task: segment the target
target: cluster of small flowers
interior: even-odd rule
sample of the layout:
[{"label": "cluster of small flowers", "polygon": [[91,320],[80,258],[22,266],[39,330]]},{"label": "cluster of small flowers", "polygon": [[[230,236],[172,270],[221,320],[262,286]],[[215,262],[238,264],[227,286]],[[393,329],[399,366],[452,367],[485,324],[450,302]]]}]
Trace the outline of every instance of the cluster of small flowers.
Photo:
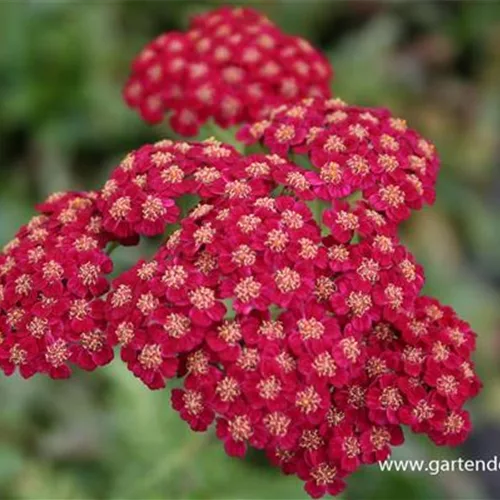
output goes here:
[{"label": "cluster of small flowers", "polygon": [[0,257],[0,367],[6,375],[11,375],[17,367],[24,378],[28,378],[37,373],[44,373],[53,378],[66,378],[71,374],[70,362],[88,371],[112,361],[113,350],[106,340],[104,311],[101,296],[108,291],[109,285],[106,277],[112,270],[112,263],[104,249],[110,238],[102,229],[101,218],[96,206],[97,193],[60,193],[51,196],[47,201],[39,206],[40,214],[32,218],[29,223],[21,228],[14,239],[5,246]]},{"label": "cluster of small flowers", "polygon": [[332,71],[327,59],[303,39],[285,34],[260,13],[247,8],[235,8],[224,7],[193,19],[187,32],[167,32],[148,44],[133,62],[131,76],[124,89],[124,97],[130,107],[137,109],[143,119],[150,123],[157,123],[163,120],[165,113],[171,113],[170,120],[173,129],[184,136],[196,135],[200,126],[211,118],[222,128],[263,118],[273,106],[310,96],[329,97]]},{"label": "cluster of small flowers", "polygon": [[[283,156],[292,155],[296,162],[303,154],[314,169],[305,173],[304,196],[330,201],[335,201],[361,191],[369,205],[395,223],[408,219],[411,211],[433,202],[435,197],[435,187],[439,166],[439,160],[433,145],[409,128],[404,120],[392,117],[389,111],[383,108],[368,108],[348,105],[339,99],[305,99],[294,104],[281,106],[273,111],[267,119],[243,127],[237,137],[247,144],[259,142],[272,153]],[[283,181],[286,185],[293,184],[293,180],[285,177]]]},{"label": "cluster of small flowers", "polygon": [[409,425],[413,431],[426,433],[438,444],[456,444],[464,440],[471,425],[462,404],[476,394],[480,386],[470,359],[475,334],[452,311],[429,298],[417,298],[423,283],[423,271],[396,236],[381,234],[369,224],[349,238],[323,235],[306,204],[293,196],[218,199],[216,204],[203,203],[197,206],[150,262],[143,261],[117,279],[108,298],[109,342],[122,344],[122,357],[129,369],[152,389],[164,387],[166,378],[184,377],[183,389],[172,390],[172,405],[195,431],[205,431],[215,419],[217,432],[230,456],[243,456],[248,445],[265,450],[273,463],[302,479],[311,497],[337,493],[345,487],[343,479],[361,465],[388,458],[390,446],[403,443],[402,424]]},{"label": "cluster of small flowers", "polygon": [[[476,335],[467,323],[459,318],[451,307],[442,305],[434,298],[423,296],[416,300],[414,314],[402,319],[397,323],[406,344],[401,359],[408,377],[407,386],[410,390],[409,394],[410,400],[415,406],[413,412],[400,412],[401,422],[410,426],[413,432],[428,434],[437,445],[457,445],[463,442],[468,436],[471,426],[468,413],[462,409],[463,404],[479,392],[481,384],[475,372],[471,357],[475,347]],[[427,392],[422,390],[423,386],[428,388]]]},{"label": "cluster of small flowers", "polygon": [[[153,124],[169,113],[173,129],[184,135],[194,135],[209,118],[222,127],[245,123],[237,137],[246,144],[260,143],[270,154],[241,155],[232,147],[212,139],[202,142],[159,142],[128,153],[99,192],[56,194],[38,207],[39,212],[0,253],[0,368],[9,376],[17,367],[24,378],[39,372],[59,379],[70,375],[69,362],[89,370],[110,362],[116,345],[129,369],[151,389],[164,388],[168,379],[180,378],[183,386],[172,391],[172,405],[195,431],[206,431],[213,422],[229,456],[243,456],[248,446],[265,450],[271,462],[303,480],[311,497],[338,493],[345,487],[344,479],[361,465],[386,459],[393,446],[403,443],[403,426],[428,435],[437,445],[455,445],[466,439],[471,425],[463,405],[481,389],[471,359],[476,335],[450,308],[422,295],[423,270],[397,238],[397,228],[413,211],[433,202],[439,161],[433,146],[385,109],[354,107],[330,96],[331,69],[325,58],[302,39],[286,35],[255,10],[224,7],[193,19],[186,33],[168,32],[150,43],[136,59],[124,92],[127,103]],[[108,284],[112,262],[105,250],[109,243],[127,245],[168,232],[172,235],[149,262],[143,260]],[[169,229],[182,215],[178,202],[187,198],[195,205],[175,232]],[[325,200],[328,208],[313,217],[310,201]]]},{"label": "cluster of small flowers", "polygon": [[[113,359],[112,346],[121,345],[121,356],[131,371],[152,389],[164,388],[166,379],[182,377],[184,388],[172,391],[172,404],[195,431],[204,431],[216,419],[217,433],[229,455],[241,456],[249,445],[266,451],[272,463],[305,481],[307,491],[314,497],[341,491],[344,478],[360,466],[388,457],[390,446],[402,443],[402,424],[428,435],[439,445],[462,443],[471,428],[463,404],[481,388],[470,359],[475,335],[451,310],[428,298],[418,297],[423,283],[423,271],[396,236],[398,220],[364,199],[349,202],[335,199],[322,216],[323,230],[314,219],[306,201],[316,196],[307,178],[312,173],[276,154],[243,156],[213,139],[198,143],[162,141],[128,154],[99,193],[55,195],[39,207],[41,214],[19,232],[0,258],[2,332],[0,360],[4,373],[11,374],[17,365],[25,378],[39,371],[54,377],[69,376],[68,361],[90,370]],[[106,277],[113,265],[103,249],[111,240],[130,245],[141,237],[162,234],[180,216],[175,202],[186,194],[202,200],[183,221],[151,262],[141,262],[115,280],[109,292]]]},{"label": "cluster of small flowers", "polygon": [[286,161],[278,157],[259,155],[243,156],[230,146],[221,143],[213,139],[209,139],[202,142],[175,142],[164,140],[152,145],[146,145],[128,154],[120,164],[112,173],[102,190],[98,205],[103,217],[103,227],[116,238],[125,241],[135,241],[138,236],[152,236],[163,234],[169,224],[176,222],[181,211],[175,202],[190,196],[206,200],[227,199],[247,199],[253,197],[267,195],[271,189],[272,174],[276,171],[279,165],[287,165]]}]

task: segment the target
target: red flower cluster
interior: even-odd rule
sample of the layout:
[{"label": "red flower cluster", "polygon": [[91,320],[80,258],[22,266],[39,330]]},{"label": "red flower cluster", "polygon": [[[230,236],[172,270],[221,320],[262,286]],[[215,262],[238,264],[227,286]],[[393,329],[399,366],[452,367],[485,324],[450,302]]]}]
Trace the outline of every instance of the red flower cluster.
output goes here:
[{"label": "red flower cluster", "polygon": [[[282,106],[273,111],[268,119],[245,126],[237,136],[248,145],[259,141],[271,152],[285,157],[290,154],[297,161],[303,154],[314,168],[305,174],[309,197],[330,201],[334,201],[360,191],[370,207],[386,215],[388,219],[396,223],[408,218],[411,210],[420,209],[425,203],[430,204],[434,201],[436,180],[439,167],[439,160],[433,145],[408,128],[405,121],[391,116],[387,109],[350,106],[338,99],[305,99],[300,102]],[[285,176],[282,181],[287,185],[293,184]]]},{"label": "red flower cluster", "polygon": [[103,227],[116,238],[127,242],[136,240],[138,236],[155,236],[163,233],[168,225],[177,221],[180,211],[175,203],[189,195],[192,199],[214,200],[219,199],[246,199],[270,193],[272,175],[278,166],[287,162],[278,157],[267,157],[255,155],[244,157],[233,148],[212,139],[201,142],[174,142],[165,140],[152,145],[146,145],[128,155],[112,173],[102,190],[98,205],[103,217]]},{"label": "red flower cluster", "polygon": [[196,135],[200,126],[211,118],[223,128],[264,118],[271,108],[283,103],[292,102],[307,96],[329,97],[332,71],[326,58],[310,46],[308,42],[300,38],[287,35],[260,13],[247,8],[234,8],[224,7],[193,19],[187,32],[167,32],[147,45],[132,63],[132,74],[125,87],[124,96],[129,106],[137,110],[143,119],[152,124],[163,120],[165,113],[171,113],[170,121],[173,129],[184,136]]},{"label": "red flower cluster", "polygon": [[[345,477],[362,465],[384,460],[403,439],[403,426],[428,436],[438,445],[457,445],[467,437],[471,424],[463,405],[481,389],[471,360],[476,334],[448,307],[420,294],[424,281],[423,270],[397,238],[397,226],[415,210],[433,202],[439,161],[433,146],[385,109],[356,107],[328,98],[332,71],[324,57],[303,40],[284,34],[266,18],[249,9],[222,8],[193,19],[187,33],[165,33],[146,47],[133,64],[133,73],[125,89],[125,99],[147,122],[160,122],[168,111],[175,131],[191,136],[211,117],[222,127],[260,120],[241,129],[238,137],[248,144],[259,142],[272,153],[245,156],[213,139],[195,143],[164,141],[128,153],[99,193],[70,193],[52,196],[0,255],[0,368],[9,376],[17,367],[24,378],[39,372],[59,379],[70,375],[69,362],[89,370],[110,362],[116,345],[129,369],[151,389],[164,388],[167,379],[180,378],[183,386],[172,391],[172,405],[194,431],[206,431],[213,422],[228,455],[243,456],[248,446],[266,451],[271,462],[304,481],[306,491],[314,498],[342,491]],[[104,250],[108,243],[136,244],[141,236],[155,236],[172,233],[151,261],[141,261],[109,284],[106,277],[112,270],[112,262]],[[168,226],[180,220],[180,200],[190,199],[194,207],[173,233]],[[313,218],[309,201],[327,200],[328,208]]]},{"label": "red flower cluster", "polygon": [[[121,357],[131,371],[151,389],[163,388],[167,379],[182,378],[184,387],[172,391],[172,405],[195,431],[206,431],[213,421],[229,455],[242,456],[248,446],[265,450],[271,462],[303,480],[311,497],[337,493],[345,487],[344,479],[361,465],[385,459],[403,439],[402,426],[427,435],[439,445],[456,445],[467,437],[471,425],[463,404],[478,392],[480,384],[470,359],[476,336],[451,309],[420,295],[424,272],[397,238],[398,216],[373,202],[369,195],[349,202],[345,197],[361,186],[353,181],[345,192],[325,194],[314,180],[315,172],[301,167],[276,154],[242,156],[231,147],[212,140],[196,143],[161,141],[128,154],[99,193],[55,195],[38,208],[42,213],[25,226],[0,258],[0,367],[10,375],[17,365],[24,378],[40,372],[59,378],[70,375],[69,361],[87,370],[110,362],[114,345],[121,345]],[[199,202],[151,261],[142,261],[115,279],[109,292],[106,277],[113,265],[103,249],[111,240],[133,245],[140,237],[162,234],[179,218],[178,200],[186,195]],[[307,202],[318,197],[332,201],[320,217],[323,227],[314,219]],[[390,179],[399,182],[406,174],[403,168],[398,175],[383,173],[362,185],[365,191]]]},{"label": "red flower cluster", "polygon": [[[415,409],[411,412],[401,412],[400,417],[402,422],[410,427],[415,432],[428,434],[437,445],[457,445],[465,440],[470,430],[469,414],[462,409],[464,403],[479,392],[481,384],[474,370],[471,355],[475,348],[476,335],[465,321],[459,319],[451,307],[441,305],[436,299],[428,297],[419,297],[415,304],[415,313],[398,323],[406,345],[402,354],[403,367],[409,378],[407,383]],[[428,390],[423,392],[422,386]]]},{"label": "red flower cluster", "polygon": [[395,236],[366,230],[357,244],[334,234],[324,237],[306,204],[291,196],[261,197],[242,199],[218,198],[216,204],[202,204],[194,209],[151,262],[141,262],[114,282],[108,301],[110,342],[122,344],[122,357],[131,371],[153,389],[164,387],[165,379],[184,376],[184,387],[172,391],[172,405],[195,431],[205,431],[215,419],[217,432],[229,455],[242,457],[248,445],[265,450],[273,463],[302,479],[312,497],[338,493],[344,486],[343,478],[362,465],[387,458],[391,446],[403,443],[402,424],[429,435],[437,444],[455,444],[464,440],[471,425],[462,404],[476,394],[480,386],[469,357],[474,346],[474,334],[451,310],[428,298],[417,298],[423,283],[422,269]]},{"label": "red flower cluster", "polygon": [[33,218],[4,249],[0,257],[0,367],[6,375],[11,375],[17,367],[25,379],[37,373],[44,373],[53,378],[64,378],[70,375],[70,362],[86,370],[92,370],[111,361],[114,353],[106,340],[103,302],[99,297],[106,293],[109,285],[106,276],[112,269],[112,262],[103,250],[109,239],[101,227],[101,217],[96,207],[97,193],[63,193],[54,195],[38,207],[41,213]]}]

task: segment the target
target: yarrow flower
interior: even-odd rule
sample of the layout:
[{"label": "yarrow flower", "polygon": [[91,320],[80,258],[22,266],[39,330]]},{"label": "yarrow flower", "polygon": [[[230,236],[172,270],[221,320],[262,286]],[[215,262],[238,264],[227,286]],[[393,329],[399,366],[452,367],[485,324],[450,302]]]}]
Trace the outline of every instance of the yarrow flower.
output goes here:
[{"label": "yarrow flower", "polygon": [[181,135],[188,136],[196,135],[200,126],[211,118],[223,128],[264,118],[271,108],[283,103],[292,102],[307,96],[329,97],[332,71],[327,59],[312,47],[306,40],[285,34],[260,13],[248,8],[222,8],[195,17],[186,32],[166,32],[145,47],[133,62],[131,75],[124,89],[124,97],[129,106],[137,110],[142,118],[149,123],[161,122],[167,113],[173,129]]},{"label": "yarrow flower", "polygon": [[161,141],[153,145],[146,145],[128,154],[112,173],[102,190],[98,205],[103,217],[103,228],[122,242],[136,243],[138,236],[155,236],[163,233],[168,225],[177,221],[180,211],[176,203],[188,195],[193,199],[213,200],[218,199],[246,200],[270,194],[270,186],[276,186],[272,173],[285,162],[280,158],[270,156],[258,155],[243,156],[230,146],[221,143],[212,139],[201,142],[174,142],[167,140]]},{"label": "yarrow flower", "polygon": [[[302,172],[303,178],[299,180],[298,173],[285,172],[281,182],[295,189],[300,185],[303,196],[329,201],[335,201],[359,192],[369,209],[377,211],[395,225],[410,216],[411,210],[418,210],[425,204],[433,203],[435,196],[435,187],[439,164],[439,159],[433,145],[407,126],[406,121],[393,117],[386,108],[366,108],[348,105],[339,99],[305,99],[275,109],[266,119],[243,127],[238,136],[245,144],[261,143],[271,153],[286,157],[293,152],[295,158],[304,157],[312,163],[312,170]],[[356,224],[352,217],[343,226]]]},{"label": "yarrow flower", "polygon": [[[246,156],[214,140],[194,143],[163,141],[128,154],[99,193],[55,195],[39,207],[40,212],[5,249],[0,259],[0,366],[8,376],[18,367],[24,378],[40,372],[55,378],[70,376],[69,362],[90,370],[109,362],[117,345],[129,370],[151,389],[164,388],[168,379],[181,378],[183,387],[172,390],[172,406],[194,431],[206,431],[213,425],[229,456],[243,456],[249,447],[265,450],[271,463],[300,478],[311,497],[340,493],[345,486],[345,478],[363,465],[386,459],[394,446],[403,443],[403,427],[428,435],[438,445],[461,444],[470,431],[470,417],[463,407],[481,388],[471,360],[476,334],[449,308],[420,294],[424,280],[423,270],[397,236],[398,219],[365,197],[354,201],[339,192],[323,213],[313,215],[308,203],[317,196],[310,172],[279,154]],[[112,263],[104,250],[108,243],[135,244],[141,236],[161,235],[179,218],[178,200],[187,195],[198,202],[150,261],[142,260],[108,284]]]},{"label": "yarrow flower", "polygon": [[362,235],[357,231],[340,242],[331,235],[324,236],[306,204],[292,196],[279,195],[235,202],[228,197],[199,205],[181,223],[181,227],[150,262],[141,262],[116,280],[108,297],[109,342],[121,344],[122,357],[131,371],[153,389],[164,387],[167,378],[183,377],[183,388],[172,390],[172,405],[193,430],[204,431],[215,421],[217,435],[230,456],[243,456],[248,446],[265,450],[272,463],[303,480],[308,493],[314,497],[343,490],[345,478],[360,466],[387,458],[392,446],[403,443],[403,425],[427,435],[439,445],[463,442],[471,426],[463,404],[478,392],[480,385],[470,359],[475,337],[467,324],[458,319],[451,309],[420,295],[424,273],[394,234],[382,245],[377,235]]},{"label": "yarrow flower", "polygon": [[97,193],[63,193],[53,195],[38,207],[41,213],[32,218],[5,247],[0,257],[0,368],[9,376],[17,369],[25,379],[37,373],[44,373],[53,378],[66,378],[72,373],[69,365],[73,364],[87,370],[92,370],[111,361],[114,353],[106,339],[103,303],[100,297],[108,291],[107,275],[112,271],[112,262],[103,249],[110,240],[102,228],[102,219],[96,207]]},{"label": "yarrow flower", "polygon": [[[346,478],[360,467],[388,458],[393,447],[404,443],[403,428],[426,435],[439,446],[462,444],[472,426],[464,405],[482,389],[472,361],[476,334],[450,307],[422,294],[424,271],[398,237],[398,227],[413,211],[433,202],[439,162],[434,146],[385,109],[351,106],[330,97],[331,68],[325,58],[302,39],[284,34],[265,17],[251,9],[224,7],[193,19],[186,33],[168,32],[150,43],[135,60],[124,94],[128,104],[150,123],[160,122],[168,113],[174,131],[191,136],[210,118],[220,126],[244,125],[237,137],[246,144],[260,143],[270,154],[241,155],[235,148],[212,139],[201,142],[160,141],[127,154],[99,192],[55,194],[38,207],[39,212],[0,253],[0,367],[7,376],[18,370],[25,379],[39,372],[55,378],[69,377],[71,363],[89,371],[111,362],[115,346],[128,369],[150,389],[162,389],[171,378],[181,382],[171,393],[171,405],[195,432],[213,428],[228,455],[242,457],[249,447],[265,451],[271,463],[302,480],[311,498],[342,492]],[[108,283],[113,266],[107,245],[135,245],[141,237],[169,235],[151,260],[141,260]],[[317,201],[328,202],[320,212]]]}]

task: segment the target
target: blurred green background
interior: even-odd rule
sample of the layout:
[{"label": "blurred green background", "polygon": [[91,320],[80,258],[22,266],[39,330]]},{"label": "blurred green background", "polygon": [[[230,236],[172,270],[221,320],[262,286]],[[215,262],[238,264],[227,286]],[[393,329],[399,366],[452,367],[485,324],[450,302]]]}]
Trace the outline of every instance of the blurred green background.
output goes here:
[{"label": "blurred green background", "polygon": [[[405,227],[404,238],[427,270],[427,292],[456,307],[480,335],[476,360],[486,388],[470,407],[475,425],[474,435],[460,450],[442,450],[431,446],[424,437],[408,436],[406,445],[396,450],[395,458],[489,458],[500,451],[500,257],[500,2],[330,2],[268,0],[257,5],[286,31],[306,37],[328,54],[336,71],[334,94],[356,104],[387,106],[437,144],[443,161],[436,205],[415,215]],[[120,100],[129,62],[147,41],[163,31],[185,27],[190,14],[214,6],[211,2],[165,1],[48,2],[0,2],[0,244],[6,243],[33,212],[33,204],[55,190],[99,187],[109,172],[126,151],[166,135],[166,128],[145,126]],[[227,458],[211,434],[192,434],[169,408],[169,392],[150,392],[118,362],[93,374],[77,373],[71,382],[55,382],[36,377],[27,384],[16,377],[0,380],[0,498],[41,499],[77,498],[132,499],[306,498],[299,480],[283,477],[268,467],[260,454],[252,454],[243,461]],[[414,473],[380,473],[376,466],[352,475],[345,499],[497,499],[500,491],[500,474],[446,473],[435,477]],[[117,251],[119,270],[133,263],[140,250]]]}]

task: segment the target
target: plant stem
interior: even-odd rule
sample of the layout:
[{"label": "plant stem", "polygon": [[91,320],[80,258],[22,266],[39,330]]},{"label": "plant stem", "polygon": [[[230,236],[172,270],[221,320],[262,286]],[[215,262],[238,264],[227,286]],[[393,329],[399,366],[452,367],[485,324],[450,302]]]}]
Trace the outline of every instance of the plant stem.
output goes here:
[{"label": "plant stem", "polygon": [[218,126],[213,120],[209,120],[203,127],[203,135],[205,139],[207,139],[212,137],[224,143],[232,146],[241,153],[243,153],[245,146],[236,139],[234,129],[224,129]]},{"label": "plant stem", "polygon": [[108,256],[112,254],[115,249],[120,246],[119,242],[115,241],[112,241],[109,246],[106,250],[106,252]]}]

